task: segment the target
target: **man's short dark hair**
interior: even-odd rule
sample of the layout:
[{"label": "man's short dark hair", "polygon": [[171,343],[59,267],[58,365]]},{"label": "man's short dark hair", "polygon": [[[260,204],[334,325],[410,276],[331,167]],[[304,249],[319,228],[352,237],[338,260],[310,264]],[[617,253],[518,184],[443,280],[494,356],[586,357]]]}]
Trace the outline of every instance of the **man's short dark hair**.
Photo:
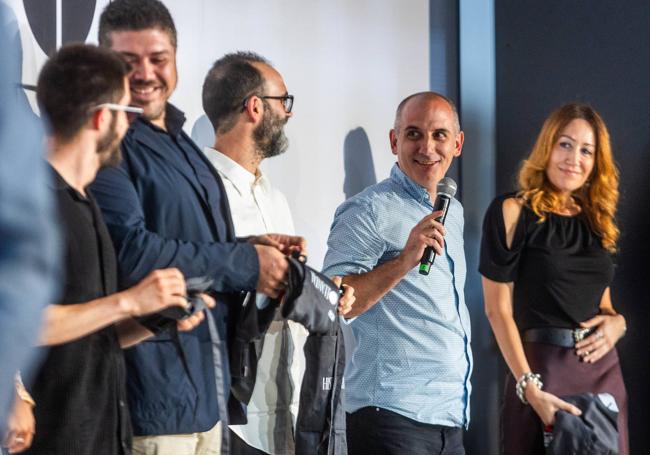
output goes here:
[{"label": "man's short dark hair", "polygon": [[157,0],[115,0],[108,4],[100,16],[98,39],[100,45],[106,47],[111,47],[111,42],[110,33],[117,31],[137,31],[149,29],[158,29],[167,33],[174,48],[177,48],[177,32],[171,15],[163,3]]},{"label": "man's short dark hair", "polygon": [[238,115],[241,111],[245,99],[254,94],[262,96],[265,81],[261,73],[252,63],[270,64],[266,59],[255,53],[242,51],[227,54],[215,62],[205,78],[202,97],[204,110],[217,134],[222,134],[228,132],[234,127]]},{"label": "man's short dark hair", "polygon": [[91,45],[73,44],[62,47],[46,62],[39,75],[37,87],[37,99],[42,112],[46,115],[54,135],[61,140],[69,140],[79,132],[92,114],[93,107],[103,103],[116,103],[124,96],[124,82],[130,68],[117,52]]}]

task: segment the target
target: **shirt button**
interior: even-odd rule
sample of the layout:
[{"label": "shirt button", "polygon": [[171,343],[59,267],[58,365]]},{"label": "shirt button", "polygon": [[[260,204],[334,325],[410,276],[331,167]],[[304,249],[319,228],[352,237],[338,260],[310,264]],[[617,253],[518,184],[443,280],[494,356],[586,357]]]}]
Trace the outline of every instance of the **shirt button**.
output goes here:
[{"label": "shirt button", "polygon": [[119,406],[123,408],[125,405],[124,401],[123,400],[119,400]]}]

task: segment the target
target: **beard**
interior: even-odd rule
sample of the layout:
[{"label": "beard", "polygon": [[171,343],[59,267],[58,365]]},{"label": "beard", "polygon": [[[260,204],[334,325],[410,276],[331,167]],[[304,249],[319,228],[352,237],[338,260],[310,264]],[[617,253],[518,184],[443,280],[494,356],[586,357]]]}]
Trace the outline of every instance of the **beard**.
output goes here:
[{"label": "beard", "polygon": [[254,131],[253,136],[258,153],[262,159],[273,157],[284,153],[288,147],[288,140],[284,132],[284,126],[287,122],[288,118],[282,118],[273,112],[268,104],[265,100],[265,112],[262,121]]},{"label": "beard", "polygon": [[117,166],[120,162],[122,157],[120,148],[121,140],[117,132],[117,117],[115,112],[112,112],[112,117],[108,132],[99,141],[97,145],[97,152],[100,156],[100,168],[111,167]]}]

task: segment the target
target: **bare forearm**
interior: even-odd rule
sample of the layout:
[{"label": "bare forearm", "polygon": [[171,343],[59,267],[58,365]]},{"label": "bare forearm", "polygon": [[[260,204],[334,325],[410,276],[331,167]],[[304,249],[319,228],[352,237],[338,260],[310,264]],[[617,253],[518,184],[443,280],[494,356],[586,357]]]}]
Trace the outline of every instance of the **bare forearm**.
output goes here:
[{"label": "bare forearm", "polygon": [[512,317],[494,314],[488,317],[491,326],[501,352],[513,376],[517,379],[527,372],[531,371],[525,355],[521,338],[516,325]]},{"label": "bare forearm", "polygon": [[116,328],[117,329],[120,346],[124,349],[131,347],[152,336],[153,336],[153,333],[133,319],[128,319],[119,323]]},{"label": "bare forearm", "polygon": [[353,287],[355,291],[355,295],[356,299],[349,313],[346,314],[346,318],[350,318],[358,316],[369,310],[407,274],[411,268],[399,257],[378,266],[370,272],[356,275],[349,275],[343,278],[343,282]]},{"label": "bare forearm", "polygon": [[122,293],[118,293],[109,296],[84,303],[63,305],[49,305],[44,312],[43,326],[39,342],[42,345],[55,345],[72,341],[88,335],[129,316],[122,299]]},{"label": "bare forearm", "polygon": [[513,283],[499,283],[483,278],[483,286],[486,314],[491,326],[501,352],[509,368],[515,378],[519,378],[523,374],[530,371],[530,367],[526,359],[520,334],[513,317],[512,303]]}]

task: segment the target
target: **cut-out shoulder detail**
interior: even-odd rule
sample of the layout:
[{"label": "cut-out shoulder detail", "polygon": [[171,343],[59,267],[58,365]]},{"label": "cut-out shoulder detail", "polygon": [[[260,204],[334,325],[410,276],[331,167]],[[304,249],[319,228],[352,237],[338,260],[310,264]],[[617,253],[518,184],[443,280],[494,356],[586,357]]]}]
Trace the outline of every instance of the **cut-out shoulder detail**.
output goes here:
[{"label": "cut-out shoulder detail", "polygon": [[514,197],[510,197],[503,200],[502,206],[502,210],[505,229],[506,237],[506,245],[509,250],[511,248],[515,233],[518,220],[521,215],[524,202],[521,198]]}]

